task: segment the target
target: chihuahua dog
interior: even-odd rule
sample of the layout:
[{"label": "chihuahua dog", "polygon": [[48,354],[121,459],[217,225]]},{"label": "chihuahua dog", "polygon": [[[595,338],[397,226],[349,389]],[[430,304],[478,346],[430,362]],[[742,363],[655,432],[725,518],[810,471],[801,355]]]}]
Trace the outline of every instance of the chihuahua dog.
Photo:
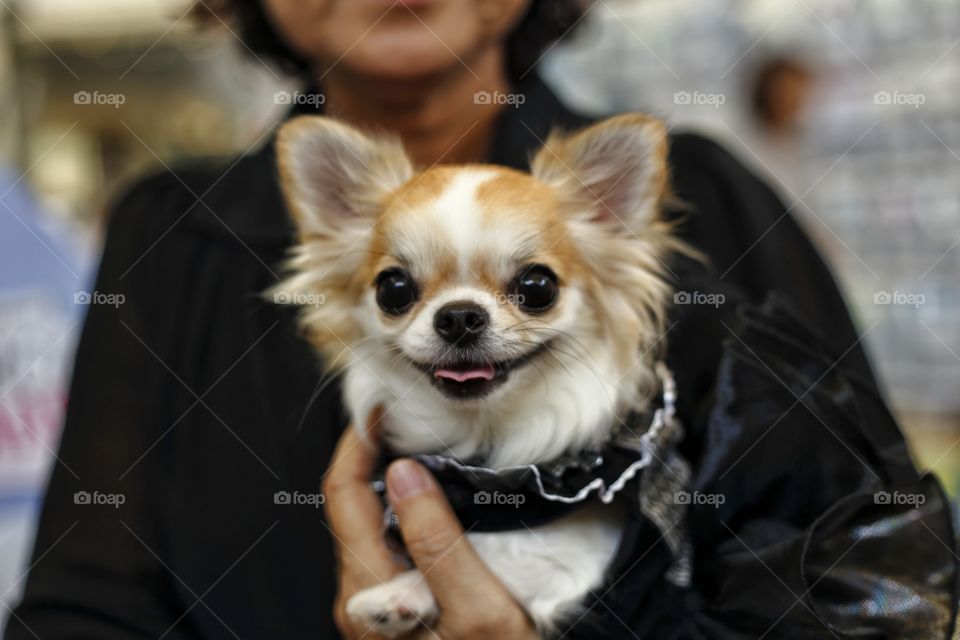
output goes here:
[{"label": "chihuahua dog", "polygon": [[[669,225],[661,219],[661,207],[668,188],[666,131],[661,121],[637,113],[612,118],[573,134],[552,134],[532,160],[530,173],[489,165],[437,166],[418,172],[397,139],[371,135],[326,117],[299,117],[283,125],[277,141],[282,187],[299,232],[290,274],[276,289],[323,297],[323,303],[302,308],[301,326],[329,370],[342,373],[345,399],[354,424],[362,429],[376,408],[383,407],[382,441],[397,454],[436,453],[460,460],[479,460],[493,469],[550,462],[564,455],[602,446],[610,439],[621,416],[647,407],[657,388],[654,348],[661,336],[669,291],[662,260],[674,247]],[[600,585],[619,544],[623,514],[612,505],[592,504],[535,529],[468,534],[471,544],[546,635],[576,612],[587,593]],[[415,569],[357,594],[347,603],[347,613],[383,635],[395,636],[436,618],[440,611],[426,583]]]}]

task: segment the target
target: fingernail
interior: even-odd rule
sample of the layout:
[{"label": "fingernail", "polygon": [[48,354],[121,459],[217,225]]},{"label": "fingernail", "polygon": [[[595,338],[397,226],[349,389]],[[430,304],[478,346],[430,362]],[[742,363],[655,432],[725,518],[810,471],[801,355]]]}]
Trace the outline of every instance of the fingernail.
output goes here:
[{"label": "fingernail", "polygon": [[417,495],[431,488],[435,482],[429,472],[419,464],[409,459],[400,459],[389,466],[387,473],[388,492],[392,502]]}]

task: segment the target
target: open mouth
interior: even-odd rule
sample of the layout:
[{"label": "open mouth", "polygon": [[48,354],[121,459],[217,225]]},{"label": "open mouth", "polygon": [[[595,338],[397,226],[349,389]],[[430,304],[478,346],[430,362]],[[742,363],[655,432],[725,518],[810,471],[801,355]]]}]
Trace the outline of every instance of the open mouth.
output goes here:
[{"label": "open mouth", "polygon": [[433,365],[415,363],[417,367],[430,375],[433,385],[448,397],[455,399],[476,399],[487,395],[504,383],[511,372],[532,360],[548,348],[549,341],[539,345],[528,353],[510,360],[491,362],[485,362],[465,360],[455,360]]}]

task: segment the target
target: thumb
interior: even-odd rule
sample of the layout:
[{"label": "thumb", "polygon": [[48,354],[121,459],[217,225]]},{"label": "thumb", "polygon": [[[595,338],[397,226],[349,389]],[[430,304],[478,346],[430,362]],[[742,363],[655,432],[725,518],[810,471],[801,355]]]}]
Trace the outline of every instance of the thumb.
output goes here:
[{"label": "thumb", "polygon": [[446,602],[463,602],[465,597],[473,596],[485,585],[499,585],[497,581],[469,543],[457,518],[432,474],[423,466],[411,459],[401,459],[391,464],[387,472],[387,488],[390,501],[399,519],[401,534],[409,555],[425,578],[442,609]]}]

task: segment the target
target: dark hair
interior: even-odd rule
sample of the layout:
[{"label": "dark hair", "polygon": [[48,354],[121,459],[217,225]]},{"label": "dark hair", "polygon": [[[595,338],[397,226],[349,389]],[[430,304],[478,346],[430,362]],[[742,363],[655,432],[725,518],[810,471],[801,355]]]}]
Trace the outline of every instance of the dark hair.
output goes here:
[{"label": "dark hair", "polygon": [[[195,4],[192,10],[194,18],[202,24],[214,24],[223,18],[237,27],[241,39],[250,52],[275,64],[279,69],[288,74],[304,76],[309,70],[309,62],[292,50],[276,32],[264,11],[261,0],[208,0]],[[527,11],[507,39],[507,70],[511,78],[516,81],[526,75],[550,46],[573,31],[585,13],[582,0],[533,0]]]},{"label": "dark hair", "polygon": [[776,87],[776,82],[784,76],[792,76],[809,79],[813,76],[813,71],[801,58],[788,55],[776,55],[762,61],[753,74],[750,90],[750,105],[756,118],[765,123],[771,123],[774,119],[774,111],[773,92]]}]

